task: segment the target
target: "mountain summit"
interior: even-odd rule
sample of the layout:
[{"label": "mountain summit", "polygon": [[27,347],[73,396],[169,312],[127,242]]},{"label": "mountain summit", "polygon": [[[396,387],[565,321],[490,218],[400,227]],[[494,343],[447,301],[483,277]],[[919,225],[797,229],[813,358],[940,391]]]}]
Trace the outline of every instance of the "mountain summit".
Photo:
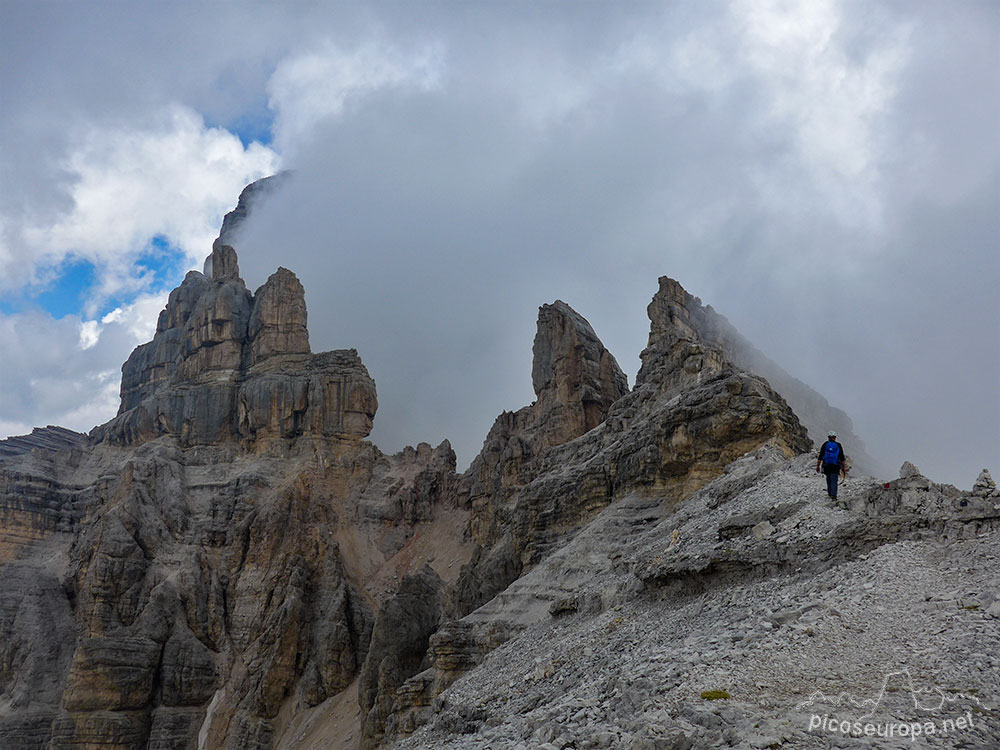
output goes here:
[{"label": "mountain summit", "polygon": [[[209,748],[384,747],[417,731],[408,743],[437,748],[489,726],[512,728],[494,746],[542,746],[556,739],[557,718],[523,728],[498,705],[497,685],[483,687],[483,710],[463,693],[512,653],[534,654],[555,622],[617,630],[627,608],[703,597],[713,613],[748,582],[792,574],[815,575],[930,528],[953,535],[996,532],[996,489],[986,473],[972,496],[934,484],[915,471],[888,486],[853,478],[843,507],[835,510],[819,499],[819,484],[804,472],[812,442],[790,401],[804,403],[813,425],[836,423],[823,399],[773,368],[720,316],[664,276],[649,307],[650,335],[634,389],[587,320],[562,300],[539,307],[531,373],[535,402],[497,417],[470,469],[458,475],[451,446],[422,444],[388,456],[367,440],[377,411],[376,385],[355,350],[311,352],[303,285],[282,267],[252,294],[241,280],[236,250],[219,236],[202,272],[192,271],[170,295],[152,340],[136,349],[123,366],[119,414],[85,436],[52,427],[0,444],[0,748]],[[511,686],[531,685],[538,702],[558,711],[554,678],[571,694],[591,664],[621,705],[643,705],[657,694],[654,684],[624,686],[611,661],[568,646],[575,660],[568,683],[558,675],[568,657],[501,669]],[[579,715],[563,746],[619,746],[637,732],[623,729],[605,742],[610,713],[591,732]],[[228,216],[224,236],[232,239],[242,214]],[[663,658],[683,659],[678,643]]]}]

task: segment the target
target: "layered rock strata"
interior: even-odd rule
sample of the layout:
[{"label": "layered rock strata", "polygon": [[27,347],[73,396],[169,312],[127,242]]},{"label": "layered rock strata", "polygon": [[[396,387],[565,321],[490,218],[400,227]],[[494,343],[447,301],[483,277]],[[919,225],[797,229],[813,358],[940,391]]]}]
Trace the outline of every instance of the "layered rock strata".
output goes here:
[{"label": "layered rock strata", "polygon": [[0,515],[0,563],[17,558],[23,549],[50,538],[59,537],[68,540],[76,529],[83,510],[94,500],[92,488],[74,483],[66,471],[81,460],[80,441],[73,440],[68,443],[56,442],[55,447],[63,446],[63,450],[54,452],[47,447],[33,445],[30,451],[0,458]]},{"label": "layered rock strata", "polygon": [[[85,437],[56,429],[8,443],[0,469],[0,748],[274,748],[293,716],[311,710],[355,685],[369,650],[375,613],[395,589],[393,578],[428,561],[424,529],[461,527],[464,512],[454,507],[455,455],[446,441],[436,449],[424,444],[387,457],[365,440],[378,405],[374,384],[354,350],[310,353],[303,288],[292,273],[281,268],[253,295],[244,287],[234,249],[218,242],[206,267],[210,275],[192,272],[171,295],[151,342],[138,348],[123,366],[120,414]],[[452,581],[472,549],[459,539],[433,563]]]},{"label": "layered rock strata", "polygon": [[374,383],[354,350],[310,354],[304,289],[293,273],[280,267],[253,295],[244,287],[234,248],[217,244],[206,267],[211,276],[192,271],[170,296],[166,309],[160,314],[153,341],[137,348],[123,367],[120,411],[116,418],[91,432],[94,440],[119,445],[136,445],[166,435],[174,438],[184,447],[232,442],[254,445],[303,437],[359,439],[369,435],[377,405]]},{"label": "layered rock strata", "polygon": [[44,428],[36,428],[28,435],[11,437],[0,441],[0,458],[24,454],[40,448],[44,452],[53,452],[63,450],[70,450],[76,447],[81,447],[86,444],[87,435],[64,428],[50,425]]}]

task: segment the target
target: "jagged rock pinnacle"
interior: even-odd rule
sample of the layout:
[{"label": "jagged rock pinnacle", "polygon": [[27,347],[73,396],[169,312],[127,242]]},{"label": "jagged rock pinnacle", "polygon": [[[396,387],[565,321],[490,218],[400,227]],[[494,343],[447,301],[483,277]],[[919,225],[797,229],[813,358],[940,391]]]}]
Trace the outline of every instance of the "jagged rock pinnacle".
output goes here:
[{"label": "jagged rock pinnacle", "polygon": [[137,348],[122,367],[121,406],[117,418],[91,432],[94,439],[127,445],[136,444],[170,434],[184,446],[238,442],[252,446],[263,440],[287,440],[305,436],[319,438],[342,437],[363,438],[369,434],[377,405],[374,383],[354,349],[310,355],[304,287],[290,270],[279,268],[253,296],[240,278],[237,253],[230,245],[216,244],[205,266],[206,274],[191,272],[171,294],[152,341]]},{"label": "jagged rock pinnacle", "polygon": [[628,391],[627,379],[613,356],[604,346],[587,320],[564,302],[558,301],[540,307],[533,347],[532,381],[537,400],[535,411],[536,420],[545,416],[550,421],[553,446],[583,434],[604,421],[610,406]]},{"label": "jagged rock pinnacle", "polygon": [[851,419],[842,411],[831,406],[823,396],[791,375],[757,349],[723,316],[684,289],[677,280],[664,276],[659,279],[659,289],[646,309],[651,323],[647,348],[641,354],[642,365],[636,379],[637,385],[651,383],[657,386],[682,390],[717,375],[726,368],[746,371],[766,379],[788,404],[805,427],[814,443],[822,444],[830,427],[836,430],[854,469],[863,473],[879,473],[883,469],[867,452],[860,438],[854,433]]},{"label": "jagged rock pinnacle", "polygon": [[293,272],[280,267],[255,293],[248,334],[250,339],[249,362],[252,365],[279,354],[308,354],[310,349],[307,325],[307,313],[303,286]]},{"label": "jagged rock pinnacle", "polygon": [[243,283],[240,277],[237,254],[233,246],[222,244],[215,244],[212,253],[206,258],[203,274],[214,281],[234,280]]}]

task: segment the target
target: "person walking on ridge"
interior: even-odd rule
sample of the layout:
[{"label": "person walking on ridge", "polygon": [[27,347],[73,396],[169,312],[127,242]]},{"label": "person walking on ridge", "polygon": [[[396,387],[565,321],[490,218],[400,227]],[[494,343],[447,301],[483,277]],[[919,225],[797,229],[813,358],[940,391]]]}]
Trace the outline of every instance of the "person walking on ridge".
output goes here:
[{"label": "person walking on ridge", "polygon": [[831,430],[828,434],[828,439],[821,447],[817,459],[816,471],[826,473],[828,497],[837,500],[838,478],[845,463],[846,457],[842,446],[836,439],[836,433]]}]

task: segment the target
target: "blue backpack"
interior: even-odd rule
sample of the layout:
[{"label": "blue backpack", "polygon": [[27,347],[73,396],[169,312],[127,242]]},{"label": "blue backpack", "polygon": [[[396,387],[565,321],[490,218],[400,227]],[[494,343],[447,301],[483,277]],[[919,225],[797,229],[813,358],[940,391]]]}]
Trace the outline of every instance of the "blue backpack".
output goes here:
[{"label": "blue backpack", "polygon": [[827,464],[835,464],[839,463],[840,451],[839,445],[834,441],[827,441],[824,445],[823,462]]}]

